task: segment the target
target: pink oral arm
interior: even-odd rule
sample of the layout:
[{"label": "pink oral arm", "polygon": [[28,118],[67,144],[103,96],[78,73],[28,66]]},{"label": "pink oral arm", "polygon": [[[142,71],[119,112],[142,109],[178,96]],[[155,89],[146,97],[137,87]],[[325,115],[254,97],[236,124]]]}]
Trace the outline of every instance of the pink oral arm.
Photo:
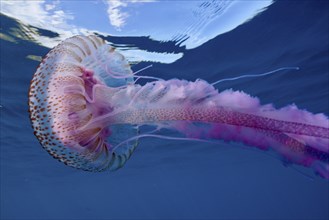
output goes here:
[{"label": "pink oral arm", "polygon": [[124,89],[120,88],[115,90],[100,86],[95,89],[94,104],[107,103],[113,107],[113,111],[95,118],[90,127],[101,124],[110,125],[118,124],[139,125],[147,124],[176,130],[186,135],[187,138],[196,139],[234,141],[239,142],[265,150],[271,148],[283,157],[285,161],[311,167],[324,177],[328,177],[329,169],[328,163],[329,157],[328,151],[329,135],[328,118],[322,114],[313,114],[304,110],[300,110],[296,106],[292,105],[277,110],[271,105],[261,105],[258,99],[241,92],[235,92],[230,90],[219,93],[210,85],[203,81],[190,82],[178,80],[170,80],[168,81],[159,81],[142,86],[138,85],[129,85]]},{"label": "pink oral arm", "polygon": [[[164,121],[181,121],[210,123],[212,128],[207,131],[209,133],[202,137],[193,137],[203,139],[216,139],[230,141],[238,141],[265,150],[270,147],[285,158],[285,161],[302,165],[308,167],[313,167],[316,173],[320,174],[324,178],[329,178],[328,151],[328,145],[324,144],[324,149],[316,145],[312,146],[307,144],[307,136],[314,137],[325,140],[325,143],[328,143],[329,135],[329,128],[294,122],[283,121],[255,115],[233,111],[223,107],[218,107],[215,109],[190,108],[185,110],[179,109],[151,109],[153,110],[141,109],[136,111],[122,113],[118,115],[113,123],[146,124],[155,124]],[[183,133],[187,133],[192,129],[199,130],[197,127],[188,127],[179,130]],[[298,137],[298,140],[290,136],[292,134]],[[203,132],[202,127],[199,131]],[[171,127],[175,128],[175,125]]]},{"label": "pink oral arm", "polygon": [[227,108],[221,107],[217,107],[215,108],[200,108],[178,109],[143,109],[124,112],[118,115],[113,123],[123,123],[140,124],[164,121],[188,121],[210,123],[218,123],[232,125],[279,132],[318,137],[323,138],[329,138],[329,128],[294,122],[283,121],[255,115],[233,111]]}]

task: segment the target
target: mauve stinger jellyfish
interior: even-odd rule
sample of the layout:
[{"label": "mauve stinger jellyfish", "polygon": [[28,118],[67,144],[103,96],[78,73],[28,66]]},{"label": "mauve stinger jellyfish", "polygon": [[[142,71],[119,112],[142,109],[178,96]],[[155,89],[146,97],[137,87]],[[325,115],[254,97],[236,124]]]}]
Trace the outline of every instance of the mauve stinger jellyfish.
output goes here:
[{"label": "mauve stinger jellyfish", "polygon": [[[258,99],[239,91],[227,90],[219,92],[211,84],[199,79],[194,82],[172,79],[167,81],[158,79],[139,86],[136,79],[144,77],[132,72],[126,59],[112,47],[96,36],[74,36],[64,41],[54,48],[44,57],[32,79],[29,94],[29,104],[30,116],[34,133],[43,147],[55,158],[69,166],[89,171],[115,170],[123,166],[135,149],[140,137],[155,137],[177,139],[213,141],[217,140],[234,141],[263,150],[272,149],[285,161],[311,168],[322,177],[329,178],[329,119],[323,114],[313,114],[292,105],[276,110],[271,104],[261,105]],[[170,129],[183,136],[171,137],[157,134],[164,129]],[[143,125],[154,126],[154,131],[140,133],[138,128]]]}]

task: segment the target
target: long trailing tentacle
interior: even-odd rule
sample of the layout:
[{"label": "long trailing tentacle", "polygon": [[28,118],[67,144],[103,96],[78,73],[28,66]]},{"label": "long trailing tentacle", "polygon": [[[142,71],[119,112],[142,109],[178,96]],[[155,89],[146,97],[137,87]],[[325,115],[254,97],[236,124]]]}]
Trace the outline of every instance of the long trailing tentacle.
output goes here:
[{"label": "long trailing tentacle", "polygon": [[222,79],[219,80],[213,83],[211,83],[212,86],[217,85],[217,84],[222,82],[229,81],[237,80],[245,78],[251,78],[265,76],[270,75],[276,73],[280,71],[287,70],[298,70],[301,68],[297,67],[282,67],[271,71],[259,74],[250,74],[242,75],[235,77],[228,78]]}]

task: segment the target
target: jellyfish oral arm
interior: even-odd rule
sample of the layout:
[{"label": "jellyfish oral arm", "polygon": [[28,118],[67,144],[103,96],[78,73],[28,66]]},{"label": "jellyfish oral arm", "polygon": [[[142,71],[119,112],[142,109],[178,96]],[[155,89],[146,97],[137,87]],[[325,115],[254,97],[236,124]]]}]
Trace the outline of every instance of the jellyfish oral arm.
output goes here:
[{"label": "jellyfish oral arm", "polygon": [[285,133],[323,138],[329,139],[329,122],[326,116],[322,114],[315,115],[306,111],[298,109],[294,106],[287,107],[282,109],[276,109],[271,105],[260,105],[259,100],[248,95],[242,92],[224,91],[220,93],[205,81],[199,80],[195,82],[191,82],[180,80],[161,81],[149,83],[143,86],[137,85],[130,85],[125,88],[115,89],[97,85],[93,91],[93,105],[104,105],[104,103],[112,107],[113,111],[100,116],[94,121],[104,121],[108,124],[154,124],[166,121],[181,121],[224,124]]},{"label": "jellyfish oral arm", "polygon": [[[170,109],[142,109],[131,111],[127,110],[116,115],[110,122],[114,124],[118,123],[127,124],[145,124],[156,125],[162,122],[173,122],[170,127],[188,135],[194,128],[196,135],[189,137],[193,139],[207,140],[212,139],[241,142],[247,145],[253,146],[263,150],[273,149],[282,156],[284,162],[294,163],[308,167],[312,167],[319,175],[325,178],[329,179],[329,168],[328,164],[329,158],[329,152],[328,148],[329,138],[329,128],[295,122],[284,121],[250,114],[237,112],[223,107],[214,108],[192,108]],[[202,128],[200,129],[188,123],[198,122],[210,125],[208,129]],[[176,123],[186,122],[190,125],[182,129]],[[206,135],[202,134],[206,130]],[[199,135],[196,131],[200,131]],[[315,139],[315,143],[311,141]]]},{"label": "jellyfish oral arm", "polygon": [[190,82],[177,80],[149,82],[143,86],[137,85],[129,85],[125,88],[116,89],[97,86],[94,90],[94,100],[93,105],[100,103],[112,106],[112,111],[98,116],[85,129],[100,125],[107,126],[118,124],[163,126],[183,133],[187,138],[203,140],[218,140],[242,142],[247,145],[256,147],[264,150],[273,149],[287,161],[312,168],[323,177],[329,178],[329,168],[328,164],[329,158],[329,130],[327,117],[322,114],[315,115],[291,105],[281,109],[276,109],[271,105],[260,105],[259,100],[242,92],[224,91],[220,93],[209,84],[201,80]]},{"label": "jellyfish oral arm", "polygon": [[325,138],[329,138],[329,129],[324,127],[317,126],[300,123],[284,121],[264,117],[260,117],[256,115],[241,113],[222,107],[218,107],[214,108],[192,108],[170,109],[142,109],[131,111],[127,111],[117,114],[111,123],[136,124],[157,123],[161,121],[185,121],[209,123],[217,123],[247,127],[258,129],[287,133]]}]

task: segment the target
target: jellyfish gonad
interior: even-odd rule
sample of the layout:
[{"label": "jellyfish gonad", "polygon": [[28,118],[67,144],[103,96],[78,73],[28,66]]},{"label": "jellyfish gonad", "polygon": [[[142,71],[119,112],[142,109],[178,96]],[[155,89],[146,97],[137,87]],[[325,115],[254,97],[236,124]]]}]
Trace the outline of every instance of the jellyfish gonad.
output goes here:
[{"label": "jellyfish gonad", "polygon": [[[329,179],[329,119],[323,114],[313,114],[292,105],[276,110],[271,104],[261,105],[258,99],[241,92],[229,90],[218,92],[213,85],[199,79],[194,82],[172,79],[167,81],[159,79],[141,85],[137,84],[137,79],[144,78],[133,73],[126,59],[110,45],[106,44],[104,40],[95,36],[74,36],[64,41],[54,48],[44,57],[32,79],[29,94],[29,110],[34,133],[43,147],[55,158],[69,166],[88,171],[114,170],[123,166],[135,149],[140,137],[157,137],[171,139],[218,141],[233,141],[264,150],[272,150],[285,161],[311,168],[322,177]],[[180,135],[171,137],[160,134],[165,129],[173,130]],[[141,125],[155,128],[143,133],[139,131]]]}]

